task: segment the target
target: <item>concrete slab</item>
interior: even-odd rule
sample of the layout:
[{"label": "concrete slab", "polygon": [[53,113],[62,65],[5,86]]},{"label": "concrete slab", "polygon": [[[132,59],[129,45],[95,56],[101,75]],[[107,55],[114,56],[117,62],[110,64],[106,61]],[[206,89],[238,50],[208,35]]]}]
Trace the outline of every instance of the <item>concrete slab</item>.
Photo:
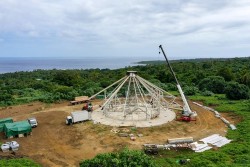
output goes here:
[{"label": "concrete slab", "polygon": [[99,123],[106,125],[115,126],[128,126],[143,127],[147,127],[158,126],[169,122],[175,119],[176,115],[174,111],[170,110],[164,110],[166,109],[162,110],[161,109],[159,116],[155,118],[147,120],[146,119],[145,113],[134,113],[125,117],[123,116],[123,112],[115,112],[110,115],[106,116],[104,115],[102,110],[99,110],[93,111],[92,116],[92,120]]}]

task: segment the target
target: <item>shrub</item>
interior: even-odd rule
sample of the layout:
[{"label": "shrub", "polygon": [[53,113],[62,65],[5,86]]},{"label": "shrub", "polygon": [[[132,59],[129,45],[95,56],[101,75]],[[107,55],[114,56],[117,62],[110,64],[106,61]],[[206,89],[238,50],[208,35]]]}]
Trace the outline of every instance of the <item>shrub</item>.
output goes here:
[{"label": "shrub", "polygon": [[210,76],[210,77],[202,79],[199,83],[198,86],[200,90],[208,90],[213,92],[214,93],[224,93],[225,88],[227,84],[226,83],[223,77],[217,76]]},{"label": "shrub", "polygon": [[247,99],[249,98],[249,89],[246,85],[237,83],[238,82],[230,82],[227,87],[226,86],[225,93],[227,98],[232,100]]},{"label": "shrub", "polygon": [[250,156],[248,155],[236,155],[234,158],[234,163],[239,164],[246,166],[250,164]]},{"label": "shrub", "polygon": [[204,96],[213,96],[215,94],[213,92],[206,90],[204,91],[203,91],[200,93]]},{"label": "shrub", "polygon": [[183,88],[185,90],[183,90],[186,96],[187,95],[194,95],[198,92],[198,88],[193,86],[187,86]]},{"label": "shrub", "polygon": [[226,154],[222,152],[211,151],[207,151],[199,154],[197,154],[192,158],[191,159],[190,163],[188,163],[188,166],[197,167],[212,167],[223,166],[227,165],[229,160],[230,160],[230,157]]},{"label": "shrub", "polygon": [[141,151],[132,150],[124,149],[123,151],[116,153],[106,153],[97,155],[96,157],[90,160],[85,160],[80,163],[80,167],[113,167],[111,166],[118,167],[130,166],[143,167],[155,167],[157,166],[153,160],[151,158]]}]

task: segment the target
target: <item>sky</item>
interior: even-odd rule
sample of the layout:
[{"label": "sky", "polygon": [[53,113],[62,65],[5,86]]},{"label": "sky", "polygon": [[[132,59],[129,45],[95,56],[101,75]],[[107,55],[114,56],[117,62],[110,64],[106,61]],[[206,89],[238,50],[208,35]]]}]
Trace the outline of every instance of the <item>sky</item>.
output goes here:
[{"label": "sky", "polygon": [[158,54],[159,50],[158,46],[162,44],[165,51],[170,59],[191,58],[246,57],[250,56],[250,0],[211,0],[207,1],[201,0],[93,0],[22,0],[0,0],[0,57],[112,57],[136,57],[161,59]]}]

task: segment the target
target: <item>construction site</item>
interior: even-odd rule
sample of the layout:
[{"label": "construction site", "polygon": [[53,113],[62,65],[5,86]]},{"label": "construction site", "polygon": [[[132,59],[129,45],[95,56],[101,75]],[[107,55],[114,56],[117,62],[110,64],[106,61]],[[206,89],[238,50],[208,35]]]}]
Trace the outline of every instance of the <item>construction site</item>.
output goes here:
[{"label": "construction site", "polygon": [[[161,48],[172,73],[175,78],[180,97],[176,97],[164,90],[139,76],[136,71],[128,71],[125,76],[92,96],[78,101],[67,102],[67,101],[56,104],[45,104],[39,102],[10,107],[1,108],[1,117],[5,118],[12,117],[14,121],[18,121],[26,119],[30,117],[35,117],[40,124],[34,128],[29,136],[14,138],[20,145],[19,150],[14,154],[17,156],[29,157],[44,166],[78,166],[81,160],[92,158],[100,153],[118,151],[126,147],[133,149],[140,149],[150,146],[169,148],[173,143],[175,148],[181,147],[186,144],[195,146],[194,151],[200,152],[222,146],[231,141],[224,138],[228,128],[235,129],[234,125],[239,121],[233,116],[226,113],[221,114],[209,107],[203,106],[201,102],[192,102],[187,100],[177,79],[168,61],[162,48]],[[12,156],[11,152],[7,153],[0,152],[0,156]],[[9,141],[3,132],[1,138],[3,142]],[[200,145],[194,141],[203,141],[205,145]],[[101,95],[104,99],[97,99],[96,97]],[[215,145],[214,147],[208,146],[207,143]],[[79,113],[83,114],[80,117]],[[168,142],[169,145],[164,145]]]},{"label": "construction site", "polygon": [[[188,137],[192,136],[195,141],[213,134],[219,134],[223,136],[227,133],[228,127],[210,111],[191,103],[190,104],[191,108],[197,111],[197,116],[196,121],[188,122],[176,121],[174,120],[168,123],[158,126],[142,128],[131,129],[131,127],[117,127],[115,128],[128,133],[143,134],[143,136],[138,138],[134,141],[127,137],[121,137],[116,133],[112,133],[113,126],[109,126],[100,124],[95,124],[91,121],[75,124],[71,126],[65,125],[65,119],[72,111],[81,110],[82,106],[81,105],[69,106],[67,102],[49,105],[38,102],[29,104],[10,107],[1,109],[1,116],[6,117],[12,117],[15,121],[22,120],[28,117],[32,116],[36,117],[39,122],[39,126],[32,131],[32,135],[25,137],[13,139],[21,145],[17,153],[16,151],[16,156],[28,157],[45,166],[78,166],[80,161],[84,159],[88,159],[92,158],[98,154],[107,152],[118,151],[126,146],[129,148],[141,150],[144,143],[166,143],[167,139],[172,138]],[[232,116],[225,113],[223,117],[227,118],[230,122],[237,123],[239,120]],[[93,107],[99,107],[100,103],[100,100],[93,100]],[[0,156],[12,156],[11,152],[7,153],[0,152]],[[1,134],[1,142],[9,141],[11,139],[5,139],[4,134]]]}]

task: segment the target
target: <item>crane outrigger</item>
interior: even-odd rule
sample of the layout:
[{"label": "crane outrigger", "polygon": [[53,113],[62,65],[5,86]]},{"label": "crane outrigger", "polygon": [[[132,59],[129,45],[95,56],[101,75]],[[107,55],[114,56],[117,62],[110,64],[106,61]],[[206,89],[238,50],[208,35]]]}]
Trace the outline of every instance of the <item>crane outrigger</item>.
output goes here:
[{"label": "crane outrigger", "polygon": [[169,67],[172,74],[176,82],[178,90],[180,94],[184,105],[183,106],[182,116],[181,120],[188,121],[192,120],[191,119],[191,117],[193,117],[197,116],[196,112],[195,112],[191,110],[189,105],[187,101],[183,91],[181,87],[173,70],[169,62],[163,49],[162,45],[159,45],[159,47],[161,50],[164,56],[166,61],[166,65]]}]

